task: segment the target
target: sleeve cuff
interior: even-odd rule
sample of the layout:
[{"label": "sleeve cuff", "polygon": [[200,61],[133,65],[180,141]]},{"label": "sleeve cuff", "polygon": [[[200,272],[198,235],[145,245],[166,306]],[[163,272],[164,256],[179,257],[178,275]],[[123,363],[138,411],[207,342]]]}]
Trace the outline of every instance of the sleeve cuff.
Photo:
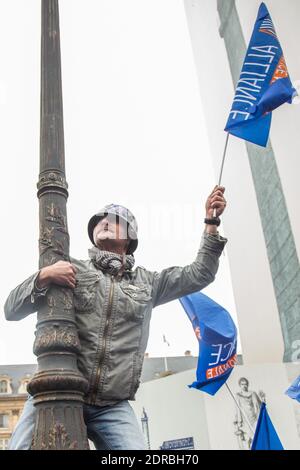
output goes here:
[{"label": "sleeve cuff", "polygon": [[202,240],[203,242],[208,241],[215,244],[216,243],[220,243],[224,245],[226,244],[228,240],[224,237],[219,234],[219,232],[218,232],[215,234],[214,234],[203,232]]},{"label": "sleeve cuff", "polygon": [[38,271],[32,281],[31,286],[31,294],[30,292],[31,303],[35,303],[36,299],[40,297],[45,296],[49,288],[50,287],[46,287],[42,288],[37,287],[37,279],[40,271]]},{"label": "sleeve cuff", "polygon": [[202,236],[201,245],[200,244],[200,249],[205,248],[209,250],[214,252],[218,252],[220,255],[223,250],[227,242],[227,239],[221,236],[219,233],[215,234],[209,234],[205,232],[204,232]]}]

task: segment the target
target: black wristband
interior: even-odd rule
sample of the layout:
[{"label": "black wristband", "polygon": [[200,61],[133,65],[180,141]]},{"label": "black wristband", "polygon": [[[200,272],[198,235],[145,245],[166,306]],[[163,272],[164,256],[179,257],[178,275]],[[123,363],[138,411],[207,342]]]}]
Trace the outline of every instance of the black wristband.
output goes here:
[{"label": "black wristband", "polygon": [[219,226],[221,222],[220,218],[218,217],[214,217],[210,218],[206,218],[204,219],[204,223],[210,225],[214,225]]}]

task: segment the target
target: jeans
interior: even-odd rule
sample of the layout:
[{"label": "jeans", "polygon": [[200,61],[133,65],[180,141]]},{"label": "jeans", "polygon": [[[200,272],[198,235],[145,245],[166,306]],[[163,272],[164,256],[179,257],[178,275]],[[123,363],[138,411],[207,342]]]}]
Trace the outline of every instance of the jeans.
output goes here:
[{"label": "jeans", "polygon": [[[97,450],[141,450],[146,449],[145,441],[132,408],[126,399],[114,405],[102,407],[89,405],[84,404],[83,408],[84,420],[87,427],[88,438],[93,442]],[[33,397],[29,397],[24,407],[23,411],[11,438],[8,449],[11,450],[30,450],[35,424],[36,410],[33,404]]]}]

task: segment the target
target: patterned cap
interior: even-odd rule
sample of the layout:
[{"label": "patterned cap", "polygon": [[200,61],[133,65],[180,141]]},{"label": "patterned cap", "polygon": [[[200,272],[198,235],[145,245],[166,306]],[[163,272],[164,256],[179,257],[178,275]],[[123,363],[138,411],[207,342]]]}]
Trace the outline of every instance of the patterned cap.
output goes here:
[{"label": "patterned cap", "polygon": [[137,239],[138,226],[135,218],[131,211],[123,206],[115,204],[110,204],[105,206],[89,220],[88,227],[88,234],[91,241],[95,246],[93,236],[93,232],[95,227],[102,218],[109,214],[113,214],[121,218],[127,222],[129,226],[128,229],[128,235],[131,240],[127,250],[127,254],[132,254],[136,249],[138,245],[138,237]]}]

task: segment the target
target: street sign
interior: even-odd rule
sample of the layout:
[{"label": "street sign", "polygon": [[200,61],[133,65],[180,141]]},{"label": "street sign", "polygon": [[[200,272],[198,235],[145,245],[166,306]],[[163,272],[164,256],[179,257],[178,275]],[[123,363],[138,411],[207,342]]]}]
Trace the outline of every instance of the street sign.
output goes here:
[{"label": "street sign", "polygon": [[193,437],[187,437],[189,438],[184,438],[166,441],[165,440],[160,448],[162,450],[185,450],[187,449],[194,450],[194,442]]}]

